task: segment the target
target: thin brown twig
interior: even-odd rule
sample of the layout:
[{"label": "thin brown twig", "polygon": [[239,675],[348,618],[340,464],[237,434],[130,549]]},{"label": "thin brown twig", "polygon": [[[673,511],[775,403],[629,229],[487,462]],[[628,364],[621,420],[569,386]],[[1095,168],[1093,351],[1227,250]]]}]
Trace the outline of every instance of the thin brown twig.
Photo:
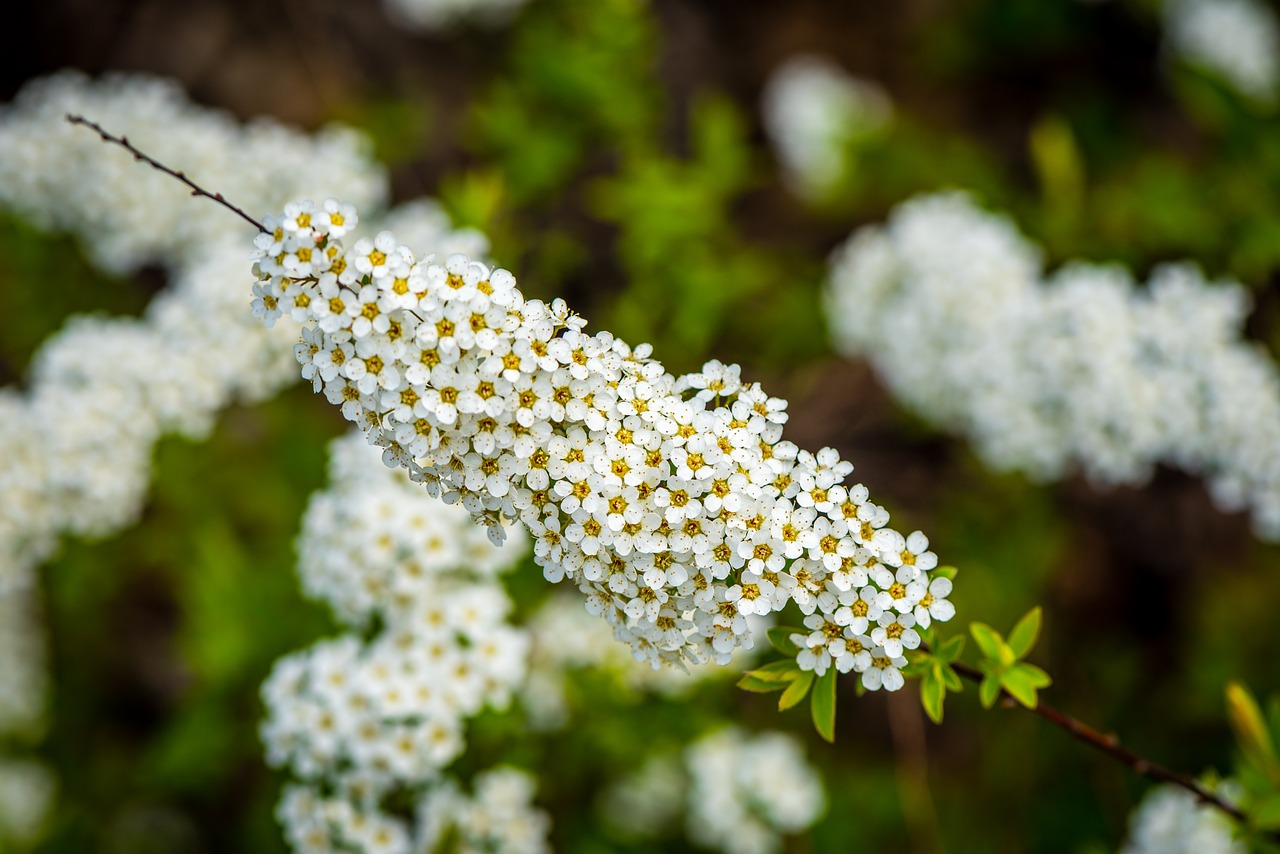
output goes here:
[{"label": "thin brown twig", "polygon": [[[1238,808],[1210,790],[1185,773],[1178,772],[1145,757],[1122,745],[1114,734],[1105,734],[1039,699],[1034,707],[1025,707],[1002,689],[1001,694],[1007,705],[1025,709],[1062,729],[1077,740],[1124,764],[1137,774],[1162,782],[1170,783],[1189,792],[1200,802],[1218,809],[1243,825],[1248,826],[1247,816]],[[978,669],[956,662],[951,665],[957,674],[976,683],[983,682],[984,676]],[[1273,841],[1280,841],[1280,834],[1267,834]]]},{"label": "thin brown twig", "polygon": [[131,153],[135,160],[141,161],[187,185],[192,191],[192,195],[206,197],[222,205],[255,227],[259,232],[266,233],[267,229],[263,225],[240,208],[231,203],[220,193],[211,193],[198,185],[186,176],[184,172],[171,169],[138,149],[124,136],[114,136],[98,124],[79,115],[67,114],[66,118],[69,123],[88,127],[97,133],[102,140],[121,146]]}]

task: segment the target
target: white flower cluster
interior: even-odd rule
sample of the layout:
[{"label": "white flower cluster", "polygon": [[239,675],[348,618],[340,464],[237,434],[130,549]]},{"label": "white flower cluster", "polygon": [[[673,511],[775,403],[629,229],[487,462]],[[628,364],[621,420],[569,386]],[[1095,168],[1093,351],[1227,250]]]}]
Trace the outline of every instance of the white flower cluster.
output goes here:
[{"label": "white flower cluster", "polygon": [[236,195],[251,209],[273,207],[305,188],[327,188],[376,205],[385,194],[385,178],[355,135],[335,130],[314,138],[263,121],[242,128],[224,114],[192,105],[173,84],[142,76],[112,76],[96,82],[77,74],[65,73],[30,83],[0,117],[0,205],[35,223],[77,232],[90,256],[105,269],[121,273],[155,261],[169,268],[174,284],[154,300],[143,318],[76,317],[35,354],[26,394],[0,394],[0,433],[8,449],[0,462],[0,586],[14,582],[53,551],[59,534],[100,535],[119,529],[137,517],[148,481],[151,448],[160,434],[175,432],[197,437],[207,430],[217,409],[236,397],[261,398],[289,381],[290,332],[268,335],[244,320],[237,292],[236,244],[247,227],[218,206],[193,204],[188,192],[172,178],[139,167],[126,152],[109,149],[90,131],[67,123],[66,113],[85,113],[127,132],[131,140],[189,167],[188,173]]},{"label": "white flower cluster", "polygon": [[531,774],[514,768],[500,766],[476,775],[473,785],[474,794],[469,798],[455,785],[442,786],[430,800],[424,802],[418,814],[424,830],[422,851],[430,850],[442,840],[451,837],[455,847],[448,849],[459,854],[547,854],[551,849],[546,838],[550,828],[550,818],[532,805],[537,783]]},{"label": "white flower cluster", "polygon": [[[703,681],[732,674],[711,662],[680,669],[665,667],[655,669],[635,659],[626,648],[612,641],[611,631],[606,623],[584,610],[580,598],[568,592],[549,596],[525,624],[532,646],[528,675],[519,692],[521,703],[533,727],[539,730],[552,730],[562,727],[570,720],[574,697],[569,672],[582,669],[612,676],[623,690],[679,697]],[[732,671],[744,670],[755,657],[760,646],[750,650],[739,648],[731,664]],[[769,616],[751,615],[752,633],[759,637],[774,622]]]},{"label": "white flower cluster", "polygon": [[[263,399],[297,378],[291,354],[297,330],[266,331],[243,316],[243,223],[212,204],[194,204],[188,192],[172,179],[140,167],[126,152],[106,148],[93,132],[67,124],[66,113],[86,114],[159,155],[184,165],[191,176],[232,194],[250,210],[275,208],[301,192],[333,192],[375,206],[387,195],[385,172],[369,158],[365,142],[353,133],[335,128],[310,137],[263,120],[243,127],[223,113],[194,106],[172,82],[121,74],[96,81],[69,72],[33,82],[0,115],[0,206],[43,226],[74,231],[95,263],[116,274],[157,262],[167,269],[171,282],[140,318],[77,317],[36,352],[25,392],[0,391],[0,602],[0,730],[29,726],[42,713],[45,677],[34,599],[34,567],[51,556],[61,535],[102,535],[118,530],[138,517],[149,478],[151,449],[161,434],[175,432],[197,438],[209,429],[215,412],[233,399]],[[472,232],[449,232],[447,218],[429,203],[415,203],[392,213],[399,227],[425,246],[469,252],[485,252],[484,239]]]},{"label": "white flower cluster", "polygon": [[464,751],[463,723],[485,706],[504,707],[524,675],[528,644],[525,634],[505,623],[512,604],[495,576],[521,557],[522,548],[496,549],[462,509],[432,500],[402,472],[387,468],[358,433],[333,442],[330,488],[312,498],[299,540],[299,570],[306,590],[329,603],[354,632],[281,659],[262,689],[268,715],[261,729],[270,765],[286,767],[307,784],[288,793],[279,811],[288,837],[298,852],[410,852],[416,833],[406,822],[382,810],[387,797],[407,792],[427,801],[450,795],[439,788],[442,770]]},{"label": "white flower cluster", "polygon": [[1164,0],[1165,48],[1173,57],[1217,75],[1244,95],[1264,103],[1274,102],[1280,78],[1280,21],[1272,9],[1258,0]]},{"label": "white flower cluster", "polygon": [[498,767],[475,775],[474,795],[468,798],[455,783],[447,780],[419,803],[414,822],[418,829],[412,835],[404,821],[361,805],[342,795],[328,796],[312,787],[287,786],[275,814],[286,830],[291,847],[298,852],[382,854],[430,854],[435,851],[447,851],[451,854],[547,854],[551,850],[546,838],[550,828],[550,818],[531,804],[536,785],[533,776],[513,768]]},{"label": "white flower cluster", "polygon": [[465,23],[473,23],[485,26],[495,26],[507,23],[528,0],[383,0],[391,20],[408,29],[428,31],[447,30]]},{"label": "white flower cluster", "polygon": [[1142,289],[1121,266],[1073,263],[1044,278],[1037,248],[1020,235],[1008,219],[982,211],[963,195],[936,195],[912,200],[897,208],[884,228],[864,228],[832,256],[826,304],[833,342],[843,354],[869,357],[888,386],[905,404],[936,423],[969,435],[983,458],[995,468],[1021,470],[1040,480],[1060,478],[1079,465],[1092,480],[1105,484],[1141,483],[1160,460],[1205,476],[1217,504],[1229,511],[1251,507],[1256,530],[1269,539],[1280,538],[1280,378],[1270,357],[1241,334],[1250,298],[1238,283],[1206,281],[1194,266],[1183,264],[1159,267]]},{"label": "white flower cluster", "polygon": [[734,727],[715,732],[686,747],[682,754],[658,754],[605,790],[598,806],[612,825],[638,839],[653,839],[664,836],[683,811],[689,839],[703,846],[733,854],[768,854],[781,848],[781,835],[797,833],[812,826],[825,810],[826,800],[820,774],[806,762],[801,743],[789,734],[773,732],[750,735]]},{"label": "white flower cluster", "polygon": [[796,194],[806,198],[820,197],[840,182],[849,166],[850,143],[883,129],[892,120],[893,106],[888,95],[878,84],[851,76],[828,59],[811,55],[798,55],[789,59],[771,73],[763,92],[761,106],[764,128],[775,149],[788,183]]},{"label": "white flower cluster", "polygon": [[[461,601],[452,602],[436,588],[442,580],[463,572],[487,583],[467,586],[483,598],[502,590],[489,582],[524,554],[522,542],[509,549],[495,548],[461,508],[443,506],[429,497],[403,473],[383,467],[378,453],[356,432],[331,444],[330,488],[311,497],[303,522],[303,532],[298,541],[299,571],[305,593],[329,604],[340,620],[356,627],[368,626],[375,617],[412,626],[425,619],[424,628],[480,618],[493,607],[469,608]],[[466,628],[467,635],[475,635],[480,626]]]},{"label": "white flower cluster", "polygon": [[740,380],[738,367],[709,362],[700,373],[674,378],[641,346],[633,349],[605,331],[590,337],[562,302],[525,301],[511,274],[459,255],[419,260],[389,232],[358,240],[349,251],[340,242],[355,217],[349,205],[292,202],[257,239],[253,312],[269,324],[286,313],[305,327],[296,353],[304,375],[384,450],[388,464],[405,466],[431,495],[462,504],[500,542],[503,522],[520,521],[535,537],[535,558],[549,581],[570,580],[640,658],[657,665],[729,661],[735,649],[754,644],[747,616],[775,612],[794,600],[809,617],[801,666],[823,672],[831,665],[863,673],[868,688],[899,688],[904,650],[920,643],[915,624],[950,617],[949,582],[927,575],[937,562],[919,531],[907,538],[887,526],[889,513],[869,500],[866,488],[841,484],[853,467],[830,448],[813,455],[781,439],[787,404]]},{"label": "white flower cluster", "polygon": [[690,784],[686,821],[689,838],[695,843],[731,854],[770,854],[781,849],[781,834],[792,834],[810,827],[826,809],[825,794],[819,774],[806,762],[801,744],[789,734],[771,732],[750,736],[734,728],[709,735],[688,748],[685,755]]},{"label": "white flower cluster", "polygon": [[1249,849],[1242,840],[1234,838],[1234,827],[1227,817],[1212,807],[1198,803],[1193,795],[1180,788],[1168,784],[1154,787],[1130,816],[1128,837],[1120,854],[1245,854]]}]

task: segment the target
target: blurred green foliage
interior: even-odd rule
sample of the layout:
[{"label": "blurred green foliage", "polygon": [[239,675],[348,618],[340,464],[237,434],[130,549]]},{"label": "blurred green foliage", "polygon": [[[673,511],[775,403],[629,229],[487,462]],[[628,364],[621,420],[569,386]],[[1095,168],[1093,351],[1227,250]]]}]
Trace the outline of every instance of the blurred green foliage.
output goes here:
[{"label": "blurred green foliage", "polygon": [[[689,370],[710,356],[739,361],[783,397],[809,382],[824,386],[849,369],[827,358],[819,298],[825,253],[851,229],[913,194],[952,186],[970,190],[1044,242],[1050,264],[1074,257],[1124,260],[1140,273],[1161,260],[1194,258],[1213,273],[1238,276],[1271,306],[1280,258],[1280,119],[1194,71],[1160,76],[1150,4],[974,0],[920,16],[894,65],[899,114],[888,132],[852,140],[847,182],[813,208],[785,196],[748,99],[707,85],[677,100],[663,75],[664,31],[653,7],[638,0],[535,0],[496,50],[463,71],[473,84],[459,137],[440,143],[467,155],[439,179],[440,197],[458,221],[482,228],[532,296],[565,295],[594,325],[649,342],[673,370]],[[102,543],[71,542],[43,571],[55,678],[51,729],[39,752],[59,771],[62,800],[42,851],[282,851],[272,811],[280,782],[262,766],[257,689],[276,658],[333,630],[326,614],[298,594],[292,542],[308,494],[324,482],[325,443],[343,428],[329,408],[297,388],[266,405],[228,411],[209,442],[166,441],[157,451],[152,497],[138,526]],[[984,471],[964,449],[870,398],[867,416],[902,454],[928,460],[924,486],[884,475],[870,485],[905,530],[922,527],[946,562],[961,567],[953,597],[961,619],[1008,626],[1035,604],[1044,603],[1044,633],[1032,657],[1054,676],[1051,701],[1176,768],[1229,770],[1238,751],[1221,700],[1225,683],[1238,679],[1265,697],[1280,692],[1274,603],[1280,602],[1280,554],[1249,540],[1238,520],[1217,524],[1173,510],[1195,486],[1167,477],[1135,495],[1091,497],[1080,483],[1049,489]],[[600,788],[647,756],[675,749],[727,717],[753,728],[787,728],[803,735],[826,777],[831,816],[791,851],[873,850],[1090,852],[1116,849],[1127,813],[1147,784],[1016,710],[981,711],[973,685],[948,700],[945,726],[927,729],[919,704],[860,693],[842,680],[834,747],[814,736],[806,708],[778,714],[774,697],[738,693],[727,680],[699,687],[686,701],[639,696],[605,674],[581,673],[571,688],[575,726],[548,736],[526,733],[516,715],[487,714],[472,724],[463,772],[502,760],[541,770],[542,801],[553,813],[559,851],[653,851],[606,826],[593,806]],[[153,274],[127,281],[97,274],[68,241],[4,216],[0,229],[0,377],[20,383],[34,348],[72,312],[138,313],[158,286]],[[385,158],[402,163],[431,135],[430,121],[391,92],[335,111],[366,129]],[[817,416],[801,428],[858,456],[877,441]],[[539,573],[526,566],[510,583],[522,614],[547,593]],[[1257,334],[1271,341],[1280,328],[1264,311]],[[1268,774],[1265,750],[1254,746],[1251,761]],[[677,835],[655,845],[679,851]]]}]

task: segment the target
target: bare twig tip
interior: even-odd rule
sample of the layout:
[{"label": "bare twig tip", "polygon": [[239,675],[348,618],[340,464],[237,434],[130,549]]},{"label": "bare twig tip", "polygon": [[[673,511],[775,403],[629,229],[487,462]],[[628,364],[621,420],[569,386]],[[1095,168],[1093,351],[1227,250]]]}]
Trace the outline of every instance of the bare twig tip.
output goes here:
[{"label": "bare twig tip", "polygon": [[212,193],[206,190],[187,177],[183,171],[176,171],[151,157],[133,145],[126,136],[115,137],[99,125],[79,115],[67,113],[66,118],[71,124],[87,126],[96,132],[103,141],[119,145],[131,153],[136,161],[143,161],[155,169],[166,174],[187,185],[192,191],[192,196],[204,196],[220,204],[239,216],[263,234],[267,231],[261,222],[248,215],[245,211],[226,200],[221,193]]}]

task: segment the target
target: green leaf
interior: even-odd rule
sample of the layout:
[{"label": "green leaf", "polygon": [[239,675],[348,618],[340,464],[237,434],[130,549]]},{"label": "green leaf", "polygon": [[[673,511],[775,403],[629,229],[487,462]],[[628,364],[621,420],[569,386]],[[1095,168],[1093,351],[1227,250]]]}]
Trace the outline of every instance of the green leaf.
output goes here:
[{"label": "green leaf", "polygon": [[1047,687],[1052,684],[1052,679],[1047,672],[1037,666],[1022,662],[1017,665],[1017,669],[1025,673],[1027,678],[1034,688],[1039,689]]},{"label": "green leaf", "polygon": [[780,698],[778,706],[779,711],[784,711],[800,703],[808,693],[814,681],[814,671],[803,671],[798,677],[791,682]]},{"label": "green leaf", "polygon": [[1034,708],[1037,703],[1037,683],[1041,683],[1040,677],[1048,678],[1043,672],[1039,670],[1039,676],[1031,670],[1031,666],[1018,664],[1008,669],[1000,677],[1000,686],[1026,708]]},{"label": "green leaf", "polygon": [[991,673],[984,678],[980,686],[979,693],[980,701],[984,709],[989,709],[993,706],[1000,694],[1001,688],[1000,679],[997,674]]},{"label": "green leaf", "polygon": [[976,622],[970,625],[970,630],[984,657],[993,661],[999,661],[1005,644],[1001,635],[989,626],[983,623]]},{"label": "green leaf", "polygon": [[1042,611],[1038,605],[1030,611],[1017,623],[1009,637],[1008,644],[1017,660],[1024,658],[1034,645],[1040,631]]},{"label": "green leaf", "polygon": [[963,651],[966,639],[964,635],[958,635],[940,644],[933,654],[940,660],[948,664],[957,660]]},{"label": "green leaf", "polygon": [[1226,701],[1229,720],[1236,733],[1237,740],[1245,757],[1274,777],[1276,773],[1277,760],[1271,736],[1260,708],[1251,693],[1239,682],[1230,682],[1226,689]]},{"label": "green leaf", "polygon": [[765,681],[747,672],[737,683],[737,687],[749,692],[758,693],[767,693],[786,690],[791,683],[784,681]]},{"label": "green leaf", "polygon": [[834,667],[830,667],[817,681],[812,694],[811,705],[812,720],[819,735],[827,741],[833,744],[835,735],[834,731],[836,711],[836,671]]},{"label": "green leaf", "polygon": [[923,678],[920,688],[921,702],[924,709],[929,718],[936,724],[941,724],[943,717],[943,709],[946,692],[945,684],[938,670],[934,670]]},{"label": "green leaf", "polygon": [[1280,791],[1269,795],[1262,799],[1250,813],[1250,824],[1262,830],[1273,830],[1280,829]]},{"label": "green leaf", "polygon": [[753,676],[761,680],[771,682],[786,682],[794,679],[800,671],[794,659],[786,659],[772,662],[764,666],[747,672],[747,675]]},{"label": "green leaf", "polygon": [[793,634],[808,634],[807,630],[790,627],[778,626],[767,628],[767,638],[776,651],[793,659],[801,650],[789,637]]},{"label": "green leaf", "polygon": [[937,567],[929,573],[930,577],[941,577],[950,580],[954,580],[959,570],[953,566],[948,565]]},{"label": "green leaf", "polygon": [[1059,116],[1046,116],[1032,127],[1029,142],[1030,155],[1041,183],[1046,208],[1073,222],[1080,212],[1085,182],[1083,161],[1070,125]]},{"label": "green leaf", "polygon": [[947,689],[953,692],[961,692],[963,689],[963,683],[960,677],[950,665],[942,665],[942,675]]},{"label": "green leaf", "polygon": [[906,656],[909,662],[901,670],[904,676],[910,678],[924,676],[934,668],[934,655],[922,650],[908,650]]}]

